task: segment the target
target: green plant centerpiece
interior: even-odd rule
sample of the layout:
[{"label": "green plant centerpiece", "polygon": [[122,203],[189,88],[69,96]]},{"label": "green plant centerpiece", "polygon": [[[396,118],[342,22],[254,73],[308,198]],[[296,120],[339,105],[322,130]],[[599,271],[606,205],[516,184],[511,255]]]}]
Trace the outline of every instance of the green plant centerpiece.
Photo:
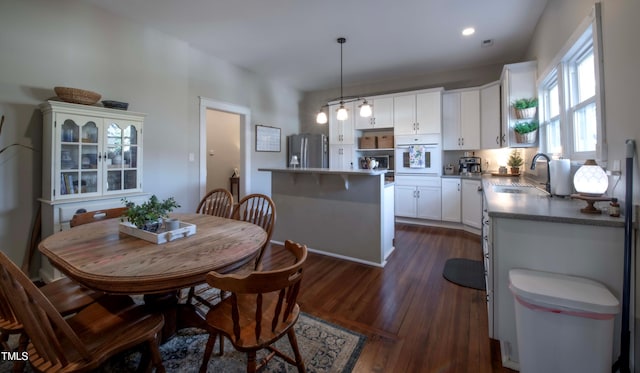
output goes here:
[{"label": "green plant centerpiece", "polygon": [[516,141],[519,143],[535,143],[537,131],[539,127],[539,124],[537,120],[530,121],[526,121],[515,123],[514,130],[516,134]]},{"label": "green plant centerpiece", "polygon": [[519,167],[524,163],[523,159],[518,151],[519,150],[513,149],[510,154],[509,157],[507,164],[511,169],[511,173],[514,174],[519,174]]},{"label": "green plant centerpiece", "polygon": [[515,100],[512,105],[515,110],[516,118],[521,119],[526,119],[533,118],[536,113],[536,109],[538,105],[538,98],[534,97],[532,98],[523,98]]},{"label": "green plant centerpiece", "polygon": [[161,219],[168,218],[168,214],[176,208],[180,207],[173,197],[161,201],[153,194],[149,199],[149,200],[139,205],[122,197],[122,201],[128,209],[127,209],[122,218],[122,221],[126,220],[138,228],[152,232],[156,232],[159,228],[161,224]]}]

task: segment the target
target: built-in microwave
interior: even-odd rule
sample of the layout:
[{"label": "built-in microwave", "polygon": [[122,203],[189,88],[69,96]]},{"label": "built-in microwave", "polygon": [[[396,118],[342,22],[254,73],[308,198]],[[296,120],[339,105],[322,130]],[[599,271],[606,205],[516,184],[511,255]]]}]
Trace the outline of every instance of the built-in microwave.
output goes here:
[{"label": "built-in microwave", "polygon": [[391,162],[392,156],[386,155],[368,155],[370,156],[360,157],[359,160],[359,168],[364,169],[369,169],[367,164],[369,159],[373,158],[378,162],[377,169],[393,170],[393,163]]},{"label": "built-in microwave", "polygon": [[425,135],[400,135],[396,136],[395,157],[395,174],[427,174],[440,175],[442,171],[442,151],[439,134],[429,134]]}]

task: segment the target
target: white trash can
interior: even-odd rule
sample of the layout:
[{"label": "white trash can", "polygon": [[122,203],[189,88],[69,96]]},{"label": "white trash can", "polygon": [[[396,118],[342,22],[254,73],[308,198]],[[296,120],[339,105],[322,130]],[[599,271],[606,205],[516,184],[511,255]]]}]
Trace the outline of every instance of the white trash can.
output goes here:
[{"label": "white trash can", "polygon": [[614,319],[619,311],[619,301],[603,284],[584,278],[553,273],[521,269],[511,269],[509,273],[510,288],[514,296],[517,337],[520,371],[524,373],[581,372],[596,372],[600,373],[611,372],[613,356]]}]

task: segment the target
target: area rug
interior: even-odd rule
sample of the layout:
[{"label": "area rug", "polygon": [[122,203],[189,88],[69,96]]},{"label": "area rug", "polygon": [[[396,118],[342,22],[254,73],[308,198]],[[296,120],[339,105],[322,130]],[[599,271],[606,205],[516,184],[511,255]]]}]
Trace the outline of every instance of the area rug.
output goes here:
[{"label": "area rug", "polygon": [[484,263],[480,261],[461,258],[448,259],[445,264],[443,272],[443,277],[451,282],[462,286],[480,290],[486,290],[486,287],[484,271]]},{"label": "area rug", "polygon": [[[351,372],[366,341],[365,336],[304,313],[301,314],[295,328],[300,351],[303,357],[307,372]],[[180,330],[176,336],[160,346],[163,363],[167,372],[178,372],[183,373],[198,372],[208,336],[203,330],[194,328]],[[214,353],[208,364],[208,372],[246,372],[246,354],[235,351],[229,341],[225,339],[224,356],[218,356],[218,341],[214,349]],[[117,356],[108,361],[98,372],[109,373],[135,372],[141,355],[138,351],[131,351]],[[278,357],[274,357],[262,372],[297,372],[296,367],[288,364]],[[280,339],[276,345],[288,354],[293,356],[287,337]],[[0,372],[10,371],[12,362],[2,360],[0,364]],[[25,372],[31,372],[30,366],[26,368]]]}]

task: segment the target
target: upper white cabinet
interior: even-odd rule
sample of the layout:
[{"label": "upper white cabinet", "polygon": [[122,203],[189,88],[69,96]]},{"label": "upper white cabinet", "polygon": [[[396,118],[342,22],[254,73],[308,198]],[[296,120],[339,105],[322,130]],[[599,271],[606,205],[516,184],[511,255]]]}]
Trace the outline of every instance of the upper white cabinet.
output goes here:
[{"label": "upper white cabinet", "polygon": [[471,150],[480,149],[480,93],[479,89],[469,89],[471,90],[453,91],[443,94],[443,150]]},{"label": "upper white cabinet", "polygon": [[508,143],[503,146],[516,147],[538,147],[538,137],[533,143],[526,143],[518,142],[516,136],[514,129],[515,125],[520,121],[529,121],[533,119],[518,119],[514,110],[511,104],[517,99],[537,97],[536,80],[537,63],[534,61],[505,65],[503,69],[501,78],[502,94],[502,131],[507,134]]},{"label": "upper white cabinet", "polygon": [[394,128],[393,96],[378,96],[367,99],[368,103],[372,105],[373,113],[371,117],[361,117],[359,114],[359,107],[354,104],[355,113],[354,111],[355,123],[355,128],[360,130],[373,129]]},{"label": "upper white cabinet", "polygon": [[496,149],[506,146],[506,133],[501,131],[500,104],[500,81],[485,85],[480,88],[480,116],[481,138],[481,149]]},{"label": "upper white cabinet", "polygon": [[354,144],[354,125],[355,121],[354,117],[358,114],[354,110],[354,103],[352,102],[343,104],[348,111],[348,118],[342,122],[336,118],[336,111],[339,106],[338,104],[330,105],[329,108],[329,145],[340,144]]},{"label": "upper white cabinet", "polygon": [[125,111],[53,101],[48,101],[40,106],[44,115],[43,138],[43,200],[51,201],[84,199],[137,192],[142,191],[142,140],[144,115]]},{"label": "upper white cabinet", "polygon": [[441,133],[442,119],[442,89],[431,90],[397,95],[393,98],[394,124],[395,124],[394,131],[396,135],[413,134]]},{"label": "upper white cabinet", "polygon": [[357,164],[355,162],[355,149],[354,145],[348,144],[336,144],[334,145],[329,145],[329,167],[335,169],[346,169],[357,168]]}]

